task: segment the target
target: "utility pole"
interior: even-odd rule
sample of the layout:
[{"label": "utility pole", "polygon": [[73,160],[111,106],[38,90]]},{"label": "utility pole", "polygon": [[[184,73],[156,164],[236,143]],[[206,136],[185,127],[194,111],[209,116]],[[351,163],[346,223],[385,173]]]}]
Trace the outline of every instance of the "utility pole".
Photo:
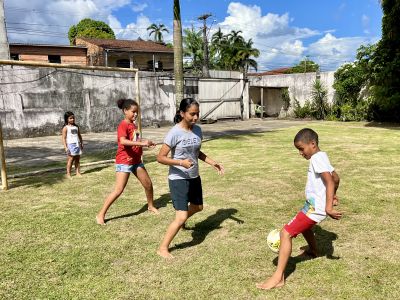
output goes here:
[{"label": "utility pole", "polygon": [[209,59],[208,50],[207,31],[207,27],[206,20],[212,15],[210,14],[205,14],[203,15],[198,17],[199,20],[203,20],[203,36],[204,52],[203,71],[203,77],[210,77],[209,72]]},{"label": "utility pole", "polygon": [[5,21],[4,6],[4,0],[0,0],[0,59],[4,60],[8,60],[10,59],[9,46],[7,36]]}]

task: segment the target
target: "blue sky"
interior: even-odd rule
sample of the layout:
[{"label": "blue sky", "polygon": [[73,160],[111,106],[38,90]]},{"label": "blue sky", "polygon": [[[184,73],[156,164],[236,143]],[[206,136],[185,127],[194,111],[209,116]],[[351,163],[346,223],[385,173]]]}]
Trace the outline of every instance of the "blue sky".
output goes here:
[{"label": "blue sky", "polygon": [[[183,27],[194,27],[200,29],[201,25],[197,19],[201,14],[209,13],[213,15],[208,19],[209,37],[220,27],[226,34],[232,30],[241,30],[244,37],[253,40],[254,46],[260,50],[261,54],[257,61],[261,71],[294,65],[306,57],[320,64],[322,71],[334,70],[343,63],[354,61],[358,46],[374,43],[380,38],[382,13],[379,0],[263,0],[244,0],[240,1],[218,0],[180,0]],[[119,39],[148,39],[147,27],[153,23],[163,23],[171,31],[163,37],[166,42],[172,42],[172,9],[173,1],[159,0],[53,0],[49,1],[37,0],[5,0],[5,10],[9,41],[21,43],[54,44],[68,44],[67,34],[69,27],[84,18],[102,20],[111,26]]]}]

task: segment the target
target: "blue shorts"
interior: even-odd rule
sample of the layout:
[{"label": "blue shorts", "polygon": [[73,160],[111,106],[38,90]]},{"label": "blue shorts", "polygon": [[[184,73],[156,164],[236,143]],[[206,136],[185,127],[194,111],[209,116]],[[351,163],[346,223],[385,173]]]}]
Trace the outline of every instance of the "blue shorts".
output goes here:
[{"label": "blue shorts", "polygon": [[136,171],[140,166],[140,168],[144,168],[144,164],[142,163],[140,163],[138,164],[129,165],[125,164],[117,164],[115,165],[116,169],[116,172],[132,173],[136,172]]},{"label": "blue shorts", "polygon": [[82,152],[79,143],[69,143],[71,144],[67,144],[67,149],[68,147],[67,153],[68,155],[73,156],[77,156],[82,154]]},{"label": "blue shorts", "polygon": [[200,176],[192,179],[185,179],[169,180],[169,186],[172,200],[175,210],[188,211],[188,204],[190,203],[196,205],[202,205],[203,203],[202,185]]}]

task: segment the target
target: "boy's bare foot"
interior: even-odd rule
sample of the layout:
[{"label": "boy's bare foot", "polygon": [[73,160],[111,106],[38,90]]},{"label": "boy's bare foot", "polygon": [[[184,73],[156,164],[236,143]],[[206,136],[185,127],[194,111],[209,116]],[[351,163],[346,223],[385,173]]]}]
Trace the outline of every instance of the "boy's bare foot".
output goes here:
[{"label": "boy's bare foot", "polygon": [[300,247],[301,253],[300,252],[299,256],[302,256],[310,258],[317,258],[318,256],[318,252],[315,250],[310,249],[308,246],[302,246],[304,247]]},{"label": "boy's bare foot", "polygon": [[97,215],[96,218],[96,223],[99,225],[106,225],[105,221],[103,220],[105,219]]},{"label": "boy's bare foot", "polygon": [[66,174],[66,178],[68,179],[72,179],[72,176],[70,174]]},{"label": "boy's bare foot", "polygon": [[82,177],[82,174],[81,173],[77,173],[76,176],[78,177]]},{"label": "boy's bare foot", "polygon": [[281,277],[282,278],[276,279],[273,277],[268,278],[267,280],[261,283],[257,283],[256,286],[259,289],[266,290],[270,290],[270,289],[282,287],[285,283],[284,277],[283,276]]},{"label": "boy's bare foot", "polygon": [[149,207],[148,206],[148,211],[149,211],[155,214],[160,214],[159,210],[155,207],[153,206]]},{"label": "boy's bare foot", "polygon": [[168,250],[169,249],[159,249],[157,252],[157,254],[164,258],[168,259],[172,259],[175,257],[173,256],[172,256]]}]

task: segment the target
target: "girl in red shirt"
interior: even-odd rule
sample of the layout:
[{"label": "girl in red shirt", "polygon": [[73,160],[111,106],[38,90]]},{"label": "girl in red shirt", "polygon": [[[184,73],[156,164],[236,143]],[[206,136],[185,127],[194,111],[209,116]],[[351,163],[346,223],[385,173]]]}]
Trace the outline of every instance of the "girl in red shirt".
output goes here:
[{"label": "girl in red shirt", "polygon": [[105,225],[105,216],[109,208],[116,199],[122,194],[130,176],[130,172],[134,174],[140,182],[145,190],[148,206],[148,210],[154,213],[159,214],[158,209],[154,206],[153,195],[153,187],[152,182],[146,170],[142,161],[142,147],[147,147],[154,148],[156,144],[149,140],[141,139],[135,123],[138,113],[139,107],[137,102],[131,99],[119,99],[117,102],[118,107],[122,110],[125,116],[124,120],[122,120],[117,129],[118,143],[118,147],[116,155],[116,183],[114,189],[106,198],[102,208],[96,217],[97,224]]}]

